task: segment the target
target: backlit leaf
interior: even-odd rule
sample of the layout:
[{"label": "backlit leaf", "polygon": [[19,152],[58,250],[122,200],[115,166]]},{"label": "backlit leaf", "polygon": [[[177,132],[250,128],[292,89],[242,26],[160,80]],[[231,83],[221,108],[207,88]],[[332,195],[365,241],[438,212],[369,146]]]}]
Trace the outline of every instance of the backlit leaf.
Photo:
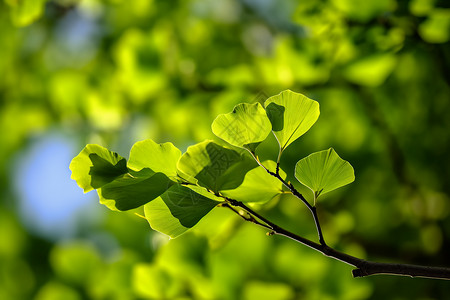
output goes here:
[{"label": "backlit leaf", "polygon": [[15,26],[21,27],[26,26],[37,20],[42,14],[44,12],[45,4],[48,0],[22,0],[20,1],[8,0],[4,1],[11,7],[11,18]]},{"label": "backlit leaf", "polygon": [[95,144],[88,144],[71,162],[70,167],[69,167],[72,172],[71,178],[75,180],[80,187],[86,192],[99,188],[106,184],[111,182],[115,179],[128,172],[126,165],[126,159],[114,152],[109,151],[105,148]]},{"label": "backlit leaf", "polygon": [[256,163],[248,157],[240,154],[234,150],[223,147],[212,141],[208,140],[201,143],[188,147],[187,151],[183,154],[178,163],[178,168],[180,176],[192,182],[191,178],[193,178],[202,186],[216,192],[222,189],[229,189],[239,186],[244,178],[246,172],[256,166]]},{"label": "backlit leaf", "polygon": [[[270,200],[281,193],[282,193],[282,184],[278,179],[266,172],[264,168],[257,166],[257,167],[249,171],[245,176],[244,180],[240,186],[234,189],[221,191],[221,194],[230,198],[243,202],[265,202]],[[267,161],[262,164],[270,170],[276,171],[276,163],[273,161]],[[280,174],[283,179],[287,178],[285,173],[280,169]]]},{"label": "backlit leaf", "polygon": [[135,171],[139,171],[145,168],[149,168],[154,172],[161,172],[170,177],[177,176],[177,163],[181,155],[181,151],[170,142],[161,144],[156,144],[153,140],[147,139],[148,140],[141,141],[134,144],[131,150],[128,165],[129,168]]},{"label": "backlit leaf", "polygon": [[[418,32],[423,40],[429,43],[447,43],[450,39],[450,9],[434,9],[429,13],[428,18],[421,23],[418,28]],[[429,3],[433,3],[430,0]]]},{"label": "backlit leaf", "polygon": [[303,184],[312,190],[316,197],[353,182],[355,178],[353,168],[349,162],[340,158],[333,148],[327,150],[316,152],[297,162],[295,169],[295,177]]},{"label": "backlit leaf", "polygon": [[267,116],[263,107],[258,103],[253,104],[243,103],[235,106],[231,113],[219,115],[214,121],[212,125],[212,130],[215,135],[232,145],[254,151],[259,144],[266,139],[271,130],[271,124]]},{"label": "backlit leaf", "polygon": [[221,202],[212,200],[195,192],[191,189],[176,183],[168,190],[158,198],[144,206],[145,215],[152,229],[156,230],[169,236],[174,238],[182,234],[195,225],[210,211]]},{"label": "backlit leaf", "polygon": [[351,82],[364,86],[375,87],[380,85],[384,83],[390,74],[394,71],[397,61],[395,55],[388,53],[384,53],[382,54],[375,54],[365,57],[359,59],[355,61],[350,64],[343,70],[343,74],[346,79]]},{"label": "backlit leaf", "polygon": [[132,279],[133,287],[140,299],[176,299],[183,287],[182,281],[174,279],[169,272],[159,265],[153,264],[154,265],[149,264],[139,263],[133,267]]},{"label": "backlit leaf", "polygon": [[280,145],[281,152],[289,145],[311,128],[318,118],[320,113],[318,102],[312,100],[301,94],[286,90],[277,95],[271,97],[265,101],[265,106],[268,118],[269,118],[272,124],[272,129]]},{"label": "backlit leaf", "polygon": [[[165,192],[174,182],[169,179],[164,173],[155,173],[144,170],[134,175],[127,174],[122,177],[117,179],[112,182],[105,185],[101,188],[97,190],[100,198],[100,203],[105,205],[112,210],[116,210],[123,211],[136,208],[145,204],[153,200]],[[140,177],[140,173],[145,173]]]}]

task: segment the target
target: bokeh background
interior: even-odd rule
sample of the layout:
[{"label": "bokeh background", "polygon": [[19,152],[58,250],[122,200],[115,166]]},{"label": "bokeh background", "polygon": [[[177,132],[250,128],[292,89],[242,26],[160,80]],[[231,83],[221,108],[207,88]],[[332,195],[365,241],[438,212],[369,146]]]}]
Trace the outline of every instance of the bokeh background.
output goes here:
[{"label": "bokeh background", "polygon": [[[302,0],[185,0],[181,1],[61,0],[5,0],[0,2],[0,299],[272,299],[443,299],[449,296],[449,282],[388,276],[352,279],[351,268],[285,238],[265,235],[265,231],[218,207],[192,231],[172,241],[149,228],[148,223],[133,213],[114,213],[99,204],[95,192],[84,194],[70,178],[69,162],[88,143],[98,143],[126,157],[133,143],[148,138],[161,142],[170,141],[184,151],[189,145],[214,137],[209,126],[218,114],[229,112],[236,103],[261,101],[288,88],[320,102],[322,115],[310,131],[287,149],[281,162],[291,181],[295,162],[310,153],[332,147],[355,167],[357,181],[324,197],[318,205],[326,241],[335,248],[363,258],[380,261],[410,263],[450,267],[450,156],[450,4],[444,0]],[[315,240],[317,236],[308,210],[297,201],[288,197],[259,208],[262,214],[294,232]],[[273,138],[261,146],[260,156],[276,160],[277,147]],[[298,186],[310,200],[310,193]]]}]

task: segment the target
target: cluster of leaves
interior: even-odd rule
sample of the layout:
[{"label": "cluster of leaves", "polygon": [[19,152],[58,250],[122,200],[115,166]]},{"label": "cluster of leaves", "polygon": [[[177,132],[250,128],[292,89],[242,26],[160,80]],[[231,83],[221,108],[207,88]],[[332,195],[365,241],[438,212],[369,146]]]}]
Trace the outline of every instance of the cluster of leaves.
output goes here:
[{"label": "cluster of leaves", "polygon": [[[448,151],[450,143],[449,59],[450,15],[447,1],[412,0],[366,1],[337,0],[283,1],[207,1],[189,0],[176,2],[137,0],[131,5],[125,0],[50,0],[5,0],[0,2],[0,42],[3,58],[0,62],[0,125],[2,136],[0,151],[0,184],[4,192],[0,198],[0,299],[28,299],[49,289],[48,283],[56,282],[77,292],[78,298],[59,295],[57,299],[82,299],[82,295],[94,299],[126,299],[118,290],[127,286],[131,290],[130,276],[119,263],[113,277],[103,265],[91,284],[75,285],[57,272],[48,259],[62,242],[36,231],[39,226],[27,223],[42,213],[46,220],[54,210],[45,202],[33,202],[35,206],[20,204],[22,198],[11,191],[16,186],[35,195],[48,193],[64,199],[59,205],[69,207],[69,190],[58,194],[45,166],[54,165],[57,160],[44,161],[32,171],[36,177],[44,178],[50,187],[33,189],[33,177],[15,176],[19,160],[33,168],[22,154],[36,151],[31,147],[49,136],[62,133],[78,152],[89,142],[107,146],[119,153],[127,154],[133,142],[151,137],[156,141],[170,141],[179,147],[213,138],[209,126],[216,115],[229,110],[242,99],[254,99],[262,87],[269,96],[288,88],[304,92],[314,99],[320,99],[322,119],[302,139],[301,146],[284,152],[281,165],[285,171],[309,153],[332,146],[349,161],[357,162],[358,185],[341,198],[338,193],[322,204],[320,215],[328,243],[351,253],[369,253],[374,258],[398,257],[405,262],[420,262],[448,266],[449,215],[450,173]],[[224,292],[196,298],[209,299],[260,299],[264,297],[245,298],[240,292],[256,280],[267,290],[280,282],[295,290],[296,298],[327,299],[446,298],[448,286],[445,282],[426,280],[411,282],[402,278],[351,280],[346,276],[335,276],[349,270],[285,239],[268,239],[256,234],[259,229],[240,221],[223,209],[215,209],[201,223],[203,236],[207,227],[233,246],[233,252],[223,245],[220,252],[204,244],[194,258],[182,260],[203,271],[215,285],[202,283],[201,291],[209,288]],[[108,264],[114,260],[102,250],[115,248],[105,242],[113,240],[120,249],[116,255],[131,254],[155,265],[167,250],[178,245],[172,256],[177,257],[199,244],[199,235],[188,233],[160,248],[153,241],[162,238],[145,227],[131,212],[110,214],[99,206],[99,210],[89,208],[68,239],[78,238],[94,246],[98,254]],[[293,198],[285,194],[277,207],[266,213],[270,218],[292,224],[304,223],[310,216]],[[182,271],[177,260],[177,282],[194,279],[192,269]],[[275,145],[266,143],[258,147],[259,157],[270,158]],[[89,285],[114,290],[107,298],[92,293]],[[19,215],[16,205],[26,207],[31,214]],[[71,257],[63,260],[79,266],[85,259],[75,260]],[[83,271],[81,277],[91,280],[93,274]],[[309,233],[310,227],[303,226],[296,231]],[[146,283],[147,292],[158,290]],[[127,263],[130,269],[137,261]]]},{"label": "cluster of leaves", "polygon": [[[124,211],[144,206],[145,217],[153,229],[175,238],[194,226],[202,218],[215,207],[231,201],[264,203],[284,193],[283,185],[286,174],[280,169],[279,164],[282,153],[290,144],[309,130],[319,117],[319,103],[303,95],[287,90],[266,100],[264,105],[243,103],[236,105],[231,113],[219,115],[212,124],[212,130],[214,134],[236,148],[229,148],[209,140],[190,146],[184,154],[171,143],[158,144],[152,140],[139,141],[132,147],[128,161],[119,155],[95,144],[88,145],[71,162],[72,177],[85,192],[96,189],[101,203],[113,210]],[[295,176],[299,182],[310,188],[314,196],[314,204],[318,196],[355,181],[353,167],[346,161],[342,160],[334,150],[330,149],[314,153],[296,163]],[[256,152],[258,145],[266,139],[272,130],[280,146],[277,161],[260,162]]]}]

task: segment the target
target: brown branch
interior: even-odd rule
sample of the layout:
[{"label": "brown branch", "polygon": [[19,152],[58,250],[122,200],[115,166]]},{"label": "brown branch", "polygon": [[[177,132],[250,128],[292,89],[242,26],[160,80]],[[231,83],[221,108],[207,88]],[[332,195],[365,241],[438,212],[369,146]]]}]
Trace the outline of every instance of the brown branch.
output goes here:
[{"label": "brown branch", "polygon": [[[405,264],[385,263],[373,262],[361,259],[336,250],[324,244],[319,244],[308,239],[304,238],[278,226],[251,209],[243,203],[233,199],[225,198],[228,206],[232,205],[243,209],[255,218],[243,217],[237,210],[231,209],[246,220],[271,230],[268,235],[279,235],[284,236],[309,247],[329,257],[340,261],[357,268],[352,271],[353,277],[363,277],[371,275],[386,274],[401,276],[431,278],[435,279],[450,280],[450,268],[422,266]],[[254,219],[260,219],[263,223],[256,221]]]},{"label": "brown branch", "polygon": [[279,172],[280,168],[279,165],[279,161],[281,154],[281,149],[279,153],[276,169],[276,172],[272,172],[261,163],[258,158],[254,152],[250,151],[249,152],[255,160],[267,173],[276,178],[287,188],[290,190],[293,195],[304,203],[310,211],[314,220],[316,228],[318,235],[320,245],[326,246],[326,245],[317,214],[316,207],[310,204],[304,197],[300,192],[298,192],[292,184],[287,182],[280,176]]},{"label": "brown branch", "polygon": [[310,204],[304,197],[300,192],[298,192],[292,184],[285,181],[279,174],[279,167],[277,164],[277,169],[276,173],[272,172],[269,170],[265,168],[268,173],[276,178],[283,183],[284,186],[289,189],[294,196],[302,201],[307,207],[310,211],[313,217],[318,235],[320,245],[326,246],[326,244],[324,238],[319,221],[317,213],[316,207]]},{"label": "brown branch", "polygon": [[310,204],[298,190],[290,182],[286,182],[279,174],[279,161],[277,161],[276,172],[272,172],[261,163],[255,153],[249,151],[258,164],[262,167],[271,175],[277,178],[291,193],[305,204],[312,214],[316,227],[319,238],[319,243],[317,243],[286,230],[273,223],[248,207],[243,203],[233,199],[219,195],[226,200],[225,206],[232,208],[231,206],[239,207],[248,212],[250,216],[255,216],[252,218],[242,216],[237,210],[233,209],[232,210],[246,220],[271,230],[268,235],[282,235],[311,248],[329,257],[330,257],[357,268],[352,271],[353,277],[363,277],[371,275],[386,274],[402,276],[430,278],[446,280],[450,280],[450,268],[422,266],[405,264],[385,263],[373,262],[361,259],[336,250],[328,246],[325,242],[318,218],[316,207]]}]

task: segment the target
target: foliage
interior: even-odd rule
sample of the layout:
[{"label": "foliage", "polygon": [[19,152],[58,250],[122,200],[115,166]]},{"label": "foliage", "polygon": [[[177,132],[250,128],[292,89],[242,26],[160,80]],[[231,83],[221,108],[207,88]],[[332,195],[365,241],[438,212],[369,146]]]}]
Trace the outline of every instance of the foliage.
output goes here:
[{"label": "foliage", "polygon": [[319,115],[319,106],[318,102],[312,100],[302,95],[299,95],[289,90],[287,90],[266,100],[265,105],[267,112],[267,114],[272,124],[272,129],[276,137],[280,147],[280,155],[287,146],[293,142],[311,128],[311,127],[316,121]]},{"label": "foliage", "polygon": [[[333,149],[317,152],[297,162],[294,176],[302,183],[313,191],[314,197],[313,205],[290,183],[281,176],[279,162],[283,149],[306,130],[301,128],[305,120],[314,120],[319,111],[310,108],[319,106],[312,100],[306,100],[310,104],[305,106],[305,96],[287,90],[279,95],[289,95],[289,101],[279,102],[276,115],[270,109],[265,116],[259,104],[252,106],[242,104],[236,105],[231,114],[219,116],[213,123],[212,128],[218,136],[246,149],[268,176],[274,176],[288,192],[303,202],[310,211],[317,229],[319,244],[286,230],[257,213],[242,202],[259,202],[272,199],[285,191],[276,189],[277,182],[271,187],[273,181],[263,180],[275,194],[264,195],[260,189],[262,184],[253,180],[259,169],[247,176],[247,170],[242,168],[242,159],[238,153],[209,141],[190,147],[177,163],[180,167],[180,174],[188,176],[188,180],[175,176],[173,182],[161,181],[155,178],[159,173],[152,173],[150,179],[133,183],[135,176],[127,172],[130,183],[124,183],[124,178],[117,174],[117,165],[123,161],[117,153],[108,153],[112,161],[99,163],[99,155],[92,153],[88,155],[90,162],[85,159],[93,145],[89,145],[72,161],[71,166],[75,171],[81,187],[90,181],[96,184],[101,202],[113,210],[128,210],[144,205],[145,217],[152,228],[173,238],[177,237],[195,225],[216,206],[229,208],[245,220],[270,230],[268,235],[280,235],[288,237],[328,256],[356,267],[352,272],[354,277],[363,277],[376,274],[392,274],[404,276],[450,279],[450,269],[426,266],[372,262],[337,251],[326,244],[317,213],[316,201],[319,196],[350,183],[354,181],[354,171],[350,163],[341,159]],[[277,162],[272,170],[263,165],[256,154],[256,148],[260,143],[259,138],[270,119],[274,135],[278,136],[279,153]],[[171,159],[161,154],[160,148],[153,141],[145,141],[140,144],[150,144],[156,146],[148,148],[146,152],[140,151],[141,156],[149,158],[149,164],[142,165],[143,170]],[[233,193],[242,199],[246,195],[262,194],[261,199],[248,198],[241,202],[221,193],[225,187],[232,188],[227,179],[234,183],[240,178],[248,179],[245,186],[241,185],[243,180],[238,180],[236,185],[242,194]],[[104,154],[105,148],[98,147],[100,154]],[[264,106],[268,107],[273,104],[269,99]],[[105,201],[106,194],[114,204]],[[306,121],[307,129],[313,125]],[[289,125],[285,127],[279,125],[285,123]],[[86,172],[80,174],[79,169]],[[152,202],[159,195],[158,200]],[[104,184],[99,186],[98,181]]]},{"label": "foliage", "polygon": [[320,195],[331,191],[337,188],[353,182],[355,178],[352,166],[346,161],[342,160],[334,150],[332,147],[330,149],[314,153],[303,159],[297,162],[295,169],[295,177],[302,183],[313,191],[315,200]]},{"label": "foliage", "polygon": [[[219,115],[212,124],[213,133],[233,145],[247,149],[266,172],[261,174],[261,169],[248,169],[248,160],[237,152],[219,145],[212,141],[206,141],[190,147],[181,157],[171,153],[181,153],[172,144],[158,145],[151,140],[142,141],[134,145],[130,153],[131,166],[139,166],[139,173],[134,173],[129,165],[127,170],[120,155],[96,145],[88,145],[72,161],[70,167],[79,186],[87,191],[94,187],[98,190],[100,202],[114,210],[128,210],[144,205],[145,216],[153,228],[174,238],[191,228],[214,207],[229,200],[229,196],[233,195],[245,202],[259,202],[268,201],[283,193],[278,181],[271,180],[269,172],[279,172],[279,163],[269,162],[271,170],[261,164],[255,152],[257,145],[267,137],[270,124],[279,144],[279,160],[282,152],[287,146],[307,131],[315,122],[319,114],[319,106],[317,102],[306,97],[288,90],[265,101],[265,107],[269,108],[266,112],[259,103],[253,105],[243,104],[236,105],[230,114]],[[296,178],[314,191],[314,205],[317,197],[354,181],[353,169],[349,163],[341,159],[332,148],[328,150],[314,153],[297,163],[295,172]],[[165,174],[177,175],[170,182]],[[169,170],[163,169],[167,163]],[[172,150],[164,151],[168,146]],[[145,176],[139,176],[144,171]],[[245,195],[251,195],[246,200]]]},{"label": "foliage", "polygon": [[[312,194],[294,178],[296,162],[311,153],[332,147],[344,158],[353,163],[358,183],[320,196],[317,204],[327,244],[356,256],[381,260],[449,266],[448,246],[449,236],[449,144],[449,51],[448,4],[444,1],[357,1],[286,1],[222,0],[150,1],[96,0],[0,1],[0,75],[0,128],[2,135],[0,154],[0,299],[129,299],[157,297],[146,286],[162,273],[159,287],[170,286],[165,298],[236,299],[278,291],[278,298],[337,299],[441,299],[447,296],[448,284],[436,281],[386,277],[357,279],[341,275],[350,269],[281,237],[265,237],[262,230],[237,218],[226,209],[213,209],[189,232],[171,241],[148,229],[148,224],[133,213],[144,214],[141,208],[120,213],[101,208],[70,179],[69,162],[87,144],[98,144],[125,155],[135,142],[149,138],[159,142],[172,141],[184,154],[188,146],[214,138],[210,126],[216,116],[228,111],[239,102],[263,103],[268,97],[288,88],[303,93],[320,103],[320,117],[310,130],[284,150],[280,164],[287,177],[306,197]],[[259,202],[250,204],[270,219],[313,240],[316,234],[308,212],[289,195],[283,193],[261,207]],[[257,149],[262,164],[273,169],[278,146],[272,133]],[[83,270],[79,263],[71,266],[85,275],[77,282],[60,264],[78,257],[98,257]],[[92,203],[77,213],[76,223],[70,214],[57,214],[55,209],[73,209],[74,204]],[[25,23],[18,24],[13,17],[30,3],[30,9],[23,9]],[[42,228],[41,222],[51,222],[58,215],[64,221]],[[55,135],[65,147],[54,147]],[[55,149],[50,153],[42,151],[44,144]],[[55,164],[66,172],[54,173]],[[267,175],[254,165],[254,172]],[[59,229],[64,235],[52,234]]]}]

